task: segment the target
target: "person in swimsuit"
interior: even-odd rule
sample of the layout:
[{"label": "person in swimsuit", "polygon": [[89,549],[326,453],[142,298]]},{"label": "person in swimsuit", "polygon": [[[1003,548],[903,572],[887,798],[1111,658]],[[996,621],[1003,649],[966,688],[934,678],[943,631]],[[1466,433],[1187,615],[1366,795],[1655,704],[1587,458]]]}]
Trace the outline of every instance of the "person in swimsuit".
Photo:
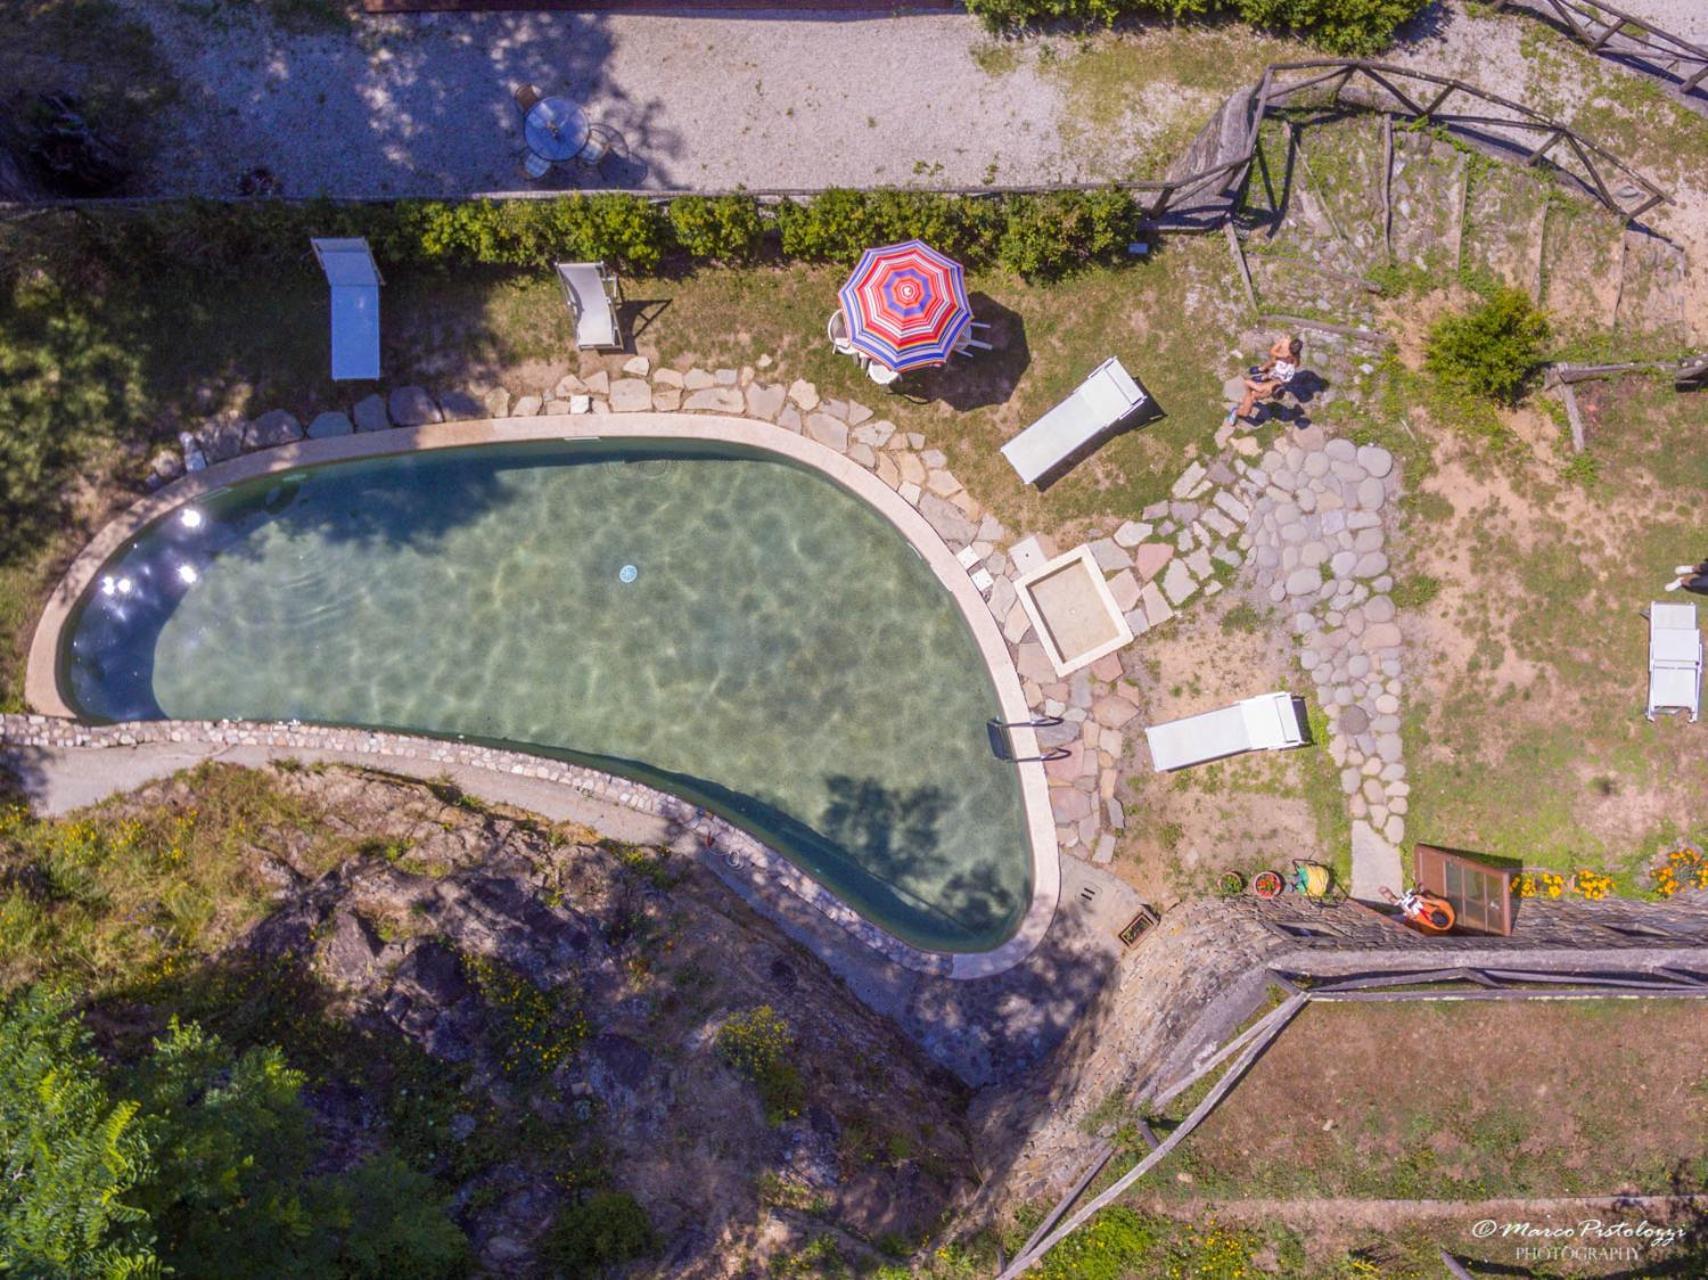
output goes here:
[{"label": "person in swimsuit", "polygon": [[1224,425],[1233,426],[1237,420],[1249,417],[1259,401],[1268,399],[1279,393],[1297,373],[1302,350],[1302,341],[1296,336],[1284,335],[1276,340],[1269,349],[1269,359],[1259,366],[1254,376],[1244,380],[1245,392],[1239,404],[1226,418]]}]

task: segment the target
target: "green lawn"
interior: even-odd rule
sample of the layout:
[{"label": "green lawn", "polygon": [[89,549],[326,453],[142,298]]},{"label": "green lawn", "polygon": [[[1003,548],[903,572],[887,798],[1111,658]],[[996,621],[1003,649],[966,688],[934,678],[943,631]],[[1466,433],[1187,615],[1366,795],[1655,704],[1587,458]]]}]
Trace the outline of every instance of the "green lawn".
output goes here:
[{"label": "green lawn", "polygon": [[1708,399],[1674,394],[1669,384],[1634,381],[1588,387],[1581,393],[1590,410],[1595,479],[1581,487],[1541,465],[1524,449],[1483,461],[1485,491],[1440,494],[1408,527],[1415,554],[1456,555],[1454,579],[1431,606],[1433,635],[1457,656],[1430,669],[1429,697],[1409,700],[1406,731],[1413,783],[1411,829],[1416,837],[1500,854],[1567,871],[1586,864],[1616,873],[1623,891],[1644,888],[1642,870],[1685,835],[1702,841],[1708,826],[1699,798],[1708,792],[1708,760],[1697,727],[1674,717],[1645,721],[1647,629],[1639,609],[1659,597],[1673,565],[1704,555],[1704,494],[1708,492],[1708,456],[1679,442],[1700,439],[1708,424]]},{"label": "green lawn", "polygon": [[[1510,1005],[1454,1003],[1313,1006],[1285,1031],[1217,1110],[1139,1188],[1142,1196],[1444,1198],[1607,1194],[1630,1188],[1664,1194],[1676,1173],[1685,1185],[1698,1185],[1708,1168],[1697,1136],[1708,1119],[1708,1073],[1702,1066],[1704,1023],[1690,1001],[1605,1001]],[[1165,1133],[1202,1095],[1202,1090],[1175,1099],[1157,1132]],[[1609,1109],[1614,1093],[1630,1104]]]}]

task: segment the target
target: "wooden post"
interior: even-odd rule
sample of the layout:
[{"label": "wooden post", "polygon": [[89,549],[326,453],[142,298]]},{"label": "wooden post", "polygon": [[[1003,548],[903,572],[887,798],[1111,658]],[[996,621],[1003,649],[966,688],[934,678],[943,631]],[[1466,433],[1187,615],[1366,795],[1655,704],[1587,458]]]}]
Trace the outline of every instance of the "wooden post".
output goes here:
[{"label": "wooden post", "polygon": [[1259,307],[1247,262],[1231,219],[1223,222],[1223,227],[1253,318],[1260,316]]},{"label": "wooden post", "polygon": [[1384,113],[1382,117],[1384,152],[1381,196],[1382,212],[1382,228],[1384,259],[1388,265],[1392,265],[1392,202],[1391,191],[1394,151],[1392,117]]},{"label": "wooden post", "polygon": [[1551,132],[1548,140],[1531,152],[1525,161],[1527,165],[1533,164],[1545,156],[1563,137],[1563,131],[1555,127]]},{"label": "wooden post", "polygon": [[1568,382],[1562,382],[1557,390],[1567,412],[1574,453],[1583,453],[1586,446],[1585,432],[1578,403],[1572,385]]}]

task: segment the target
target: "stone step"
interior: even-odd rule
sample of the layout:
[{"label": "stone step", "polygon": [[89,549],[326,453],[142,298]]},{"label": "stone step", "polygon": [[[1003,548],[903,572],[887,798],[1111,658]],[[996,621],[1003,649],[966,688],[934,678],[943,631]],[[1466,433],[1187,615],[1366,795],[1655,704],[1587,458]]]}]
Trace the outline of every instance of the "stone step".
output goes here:
[{"label": "stone step", "polygon": [[1623,235],[1620,279],[1615,325],[1623,336],[1645,335],[1680,345],[1689,340],[1685,314],[1686,266],[1683,250],[1651,233],[1628,228]]},{"label": "stone step", "polygon": [[1396,129],[1391,184],[1393,250],[1396,264],[1449,274],[1457,271],[1460,251],[1461,210],[1465,192],[1467,156],[1452,145],[1420,132]]},{"label": "stone step", "polygon": [[1470,168],[1460,262],[1468,270],[1482,272],[1507,285],[1524,290],[1534,300],[1540,299],[1545,227],[1550,189],[1530,171],[1499,163],[1481,163]]},{"label": "stone step", "polygon": [[1584,202],[1556,199],[1548,210],[1544,235],[1543,278],[1543,300],[1562,336],[1571,337],[1606,331],[1615,323],[1624,235],[1624,222],[1597,206]]},{"label": "stone step", "polygon": [[1249,258],[1254,288],[1263,311],[1318,317],[1339,324],[1368,329],[1375,324],[1375,316],[1371,294],[1357,278],[1323,271],[1311,260],[1274,254],[1259,254]]},{"label": "stone step", "polygon": [[1300,148],[1308,165],[1312,186],[1333,223],[1354,271],[1364,274],[1386,263],[1383,223],[1382,186],[1384,178],[1383,117],[1373,114],[1357,114],[1309,125],[1300,131]]}]

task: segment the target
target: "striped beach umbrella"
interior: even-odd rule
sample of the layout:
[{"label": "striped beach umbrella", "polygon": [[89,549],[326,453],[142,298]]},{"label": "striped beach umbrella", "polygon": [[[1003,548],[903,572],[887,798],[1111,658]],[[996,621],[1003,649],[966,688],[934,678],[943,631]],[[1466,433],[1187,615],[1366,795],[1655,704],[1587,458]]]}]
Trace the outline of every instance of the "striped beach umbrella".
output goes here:
[{"label": "striped beach umbrella", "polygon": [[851,344],[868,357],[897,372],[945,363],[972,318],[961,265],[916,239],[904,243],[867,249],[839,294]]}]

